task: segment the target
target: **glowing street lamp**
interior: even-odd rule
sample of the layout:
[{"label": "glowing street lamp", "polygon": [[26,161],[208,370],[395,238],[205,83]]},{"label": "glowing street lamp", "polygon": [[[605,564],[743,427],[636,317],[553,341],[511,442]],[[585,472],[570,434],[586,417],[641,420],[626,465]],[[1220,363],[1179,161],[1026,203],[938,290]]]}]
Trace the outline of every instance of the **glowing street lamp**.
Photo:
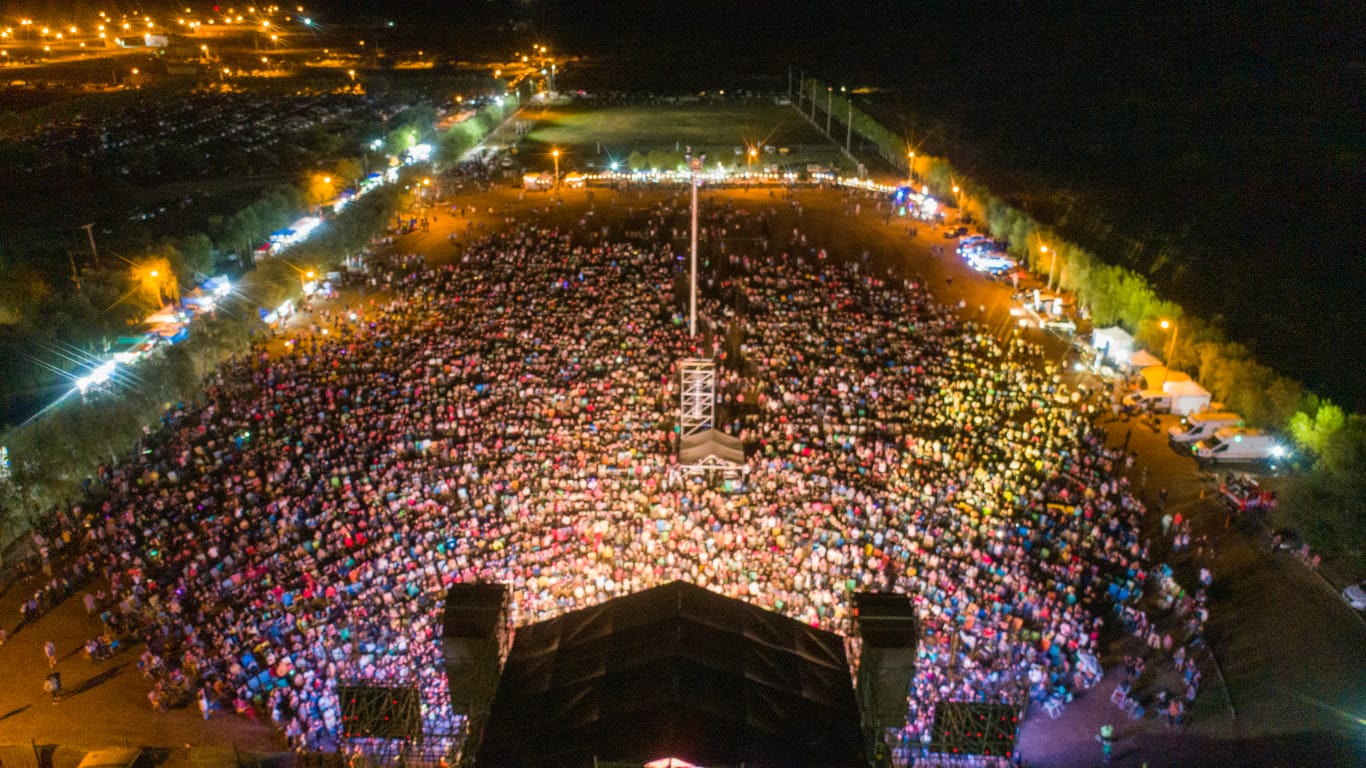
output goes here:
[{"label": "glowing street lamp", "polygon": [[1054,279],[1056,271],[1057,257],[1057,250],[1051,250],[1047,245],[1040,245],[1040,253],[1051,254],[1048,288],[1051,292],[1053,289]]},{"label": "glowing street lamp", "polygon": [[552,150],[552,156],[554,160],[555,175],[554,178],[554,188],[556,192],[558,191],[559,179],[559,164],[560,150],[557,148]]},{"label": "glowing street lamp", "polygon": [[[1166,368],[1170,370],[1173,359],[1179,331],[1177,324],[1173,321],[1164,318],[1160,320],[1159,325],[1164,330],[1171,329],[1171,335],[1167,353]],[[1166,377],[1164,376],[1164,382]]]},{"label": "glowing street lamp", "polygon": [[749,147],[747,154],[747,173],[751,167],[753,162],[757,155],[757,149],[754,147]]},{"label": "glowing street lamp", "polygon": [[914,166],[915,152],[908,150],[907,157],[908,155],[908,185],[912,185],[914,178]]}]

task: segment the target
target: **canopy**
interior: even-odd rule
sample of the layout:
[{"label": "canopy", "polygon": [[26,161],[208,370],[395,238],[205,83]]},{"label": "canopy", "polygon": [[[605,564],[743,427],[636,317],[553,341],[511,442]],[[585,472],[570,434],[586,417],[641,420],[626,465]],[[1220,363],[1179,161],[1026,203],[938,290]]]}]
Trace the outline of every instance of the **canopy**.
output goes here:
[{"label": "canopy", "polygon": [[715,429],[683,437],[680,453],[680,463],[686,465],[720,462],[738,466],[744,464],[744,453],[742,441]]},{"label": "canopy", "polygon": [[79,768],[128,768],[136,763],[141,753],[141,749],[119,748],[97,750],[87,753],[79,763]]},{"label": "canopy", "polygon": [[1161,365],[1162,361],[1154,356],[1146,350],[1140,349],[1131,353],[1128,357],[1128,363],[1132,368],[1141,369]]},{"label": "canopy", "polygon": [[843,642],[839,636],[685,582],[675,581],[519,629],[506,663],[475,764],[484,768],[587,768],[597,760],[638,764],[670,757],[698,765],[745,765],[757,768],[851,768],[865,765],[858,711]]},{"label": "canopy", "polygon": [[1163,366],[1159,365],[1142,368],[1141,373],[1147,390],[1164,390],[1169,383],[1180,381],[1190,381],[1190,376],[1179,371],[1171,370]]},{"label": "canopy", "polygon": [[1132,352],[1134,339],[1129,333],[1119,326],[1112,326],[1107,328],[1094,329],[1092,333],[1093,346],[1106,358],[1117,364],[1125,363]]}]

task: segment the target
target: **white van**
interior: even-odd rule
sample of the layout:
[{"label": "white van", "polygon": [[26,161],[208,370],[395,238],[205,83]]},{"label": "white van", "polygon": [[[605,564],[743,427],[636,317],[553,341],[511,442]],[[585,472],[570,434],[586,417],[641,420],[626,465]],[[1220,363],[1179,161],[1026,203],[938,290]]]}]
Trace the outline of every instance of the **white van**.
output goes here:
[{"label": "white van", "polygon": [[1250,462],[1269,461],[1283,456],[1285,452],[1273,437],[1259,430],[1235,427],[1230,427],[1217,430],[1213,436],[1197,441],[1191,449],[1198,462]]},{"label": "white van", "polygon": [[1178,425],[1171,426],[1168,431],[1169,441],[1179,445],[1189,444],[1213,435],[1220,429],[1242,426],[1243,420],[1238,414],[1230,412],[1204,412],[1186,415]]}]

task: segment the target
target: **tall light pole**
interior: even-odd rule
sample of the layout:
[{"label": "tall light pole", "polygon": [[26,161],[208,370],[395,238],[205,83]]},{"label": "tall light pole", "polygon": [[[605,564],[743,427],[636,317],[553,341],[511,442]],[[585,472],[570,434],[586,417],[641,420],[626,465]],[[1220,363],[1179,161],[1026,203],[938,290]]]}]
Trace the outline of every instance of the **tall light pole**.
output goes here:
[{"label": "tall light pole", "polygon": [[748,148],[746,155],[747,159],[747,174],[751,172],[753,160],[754,160],[757,154],[757,149],[752,146]]},{"label": "tall light pole", "polygon": [[1040,253],[1047,253],[1051,254],[1048,287],[1051,293],[1053,289],[1054,279],[1056,271],[1057,258],[1057,254],[1056,250],[1051,250],[1047,245],[1040,245]]},{"label": "tall light pole", "polygon": [[[1166,368],[1170,370],[1173,359],[1179,331],[1179,328],[1176,323],[1167,319],[1162,319],[1159,324],[1162,329],[1171,329],[1171,337],[1169,343],[1166,362]],[[1164,382],[1166,377],[1164,376]]]},{"label": "tall light pole", "polygon": [[908,186],[912,185],[914,181],[914,166],[915,152],[909,149],[907,154],[908,160],[908,171],[907,182]]},{"label": "tall light pole", "polygon": [[99,261],[98,254],[93,236],[93,223],[89,223],[78,228],[86,231],[92,253],[93,262],[97,269],[99,266]]},{"label": "tall light pole", "polygon": [[832,122],[833,87],[827,87],[827,121],[826,132],[828,138],[831,132]]},{"label": "tall light pole", "polygon": [[554,160],[554,183],[553,187],[555,192],[558,192],[559,178],[559,164],[560,150],[557,148],[552,151],[552,156]]},{"label": "tall light pole", "polygon": [[[841,97],[845,98],[847,107],[846,128],[846,153],[850,153],[851,149],[852,131],[852,101],[846,94]],[[841,87],[842,94],[846,93],[844,86]]]},{"label": "tall light pole", "polygon": [[689,333],[690,339],[695,338],[696,330],[697,279],[698,257],[698,175],[702,167],[702,157],[691,157],[691,151],[689,146],[687,159],[690,171],[691,199],[690,289],[689,308]]}]

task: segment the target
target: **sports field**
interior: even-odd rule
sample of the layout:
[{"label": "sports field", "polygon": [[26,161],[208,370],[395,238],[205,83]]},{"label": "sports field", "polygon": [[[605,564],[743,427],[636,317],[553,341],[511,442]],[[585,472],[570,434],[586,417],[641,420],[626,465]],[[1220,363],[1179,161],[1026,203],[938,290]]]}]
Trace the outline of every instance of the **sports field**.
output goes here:
[{"label": "sports field", "polygon": [[809,162],[838,166],[842,158],[838,148],[791,106],[757,103],[742,104],[701,102],[674,105],[602,107],[554,107],[539,111],[530,108],[523,113],[532,124],[519,149],[533,157],[556,147],[562,151],[562,169],[607,167],[614,160],[624,167],[631,153],[680,152],[687,147],[707,155],[709,166],[713,160],[729,165],[746,165],[745,150],[753,145],[758,153],[751,163],[755,170],[774,165],[784,168]]}]

